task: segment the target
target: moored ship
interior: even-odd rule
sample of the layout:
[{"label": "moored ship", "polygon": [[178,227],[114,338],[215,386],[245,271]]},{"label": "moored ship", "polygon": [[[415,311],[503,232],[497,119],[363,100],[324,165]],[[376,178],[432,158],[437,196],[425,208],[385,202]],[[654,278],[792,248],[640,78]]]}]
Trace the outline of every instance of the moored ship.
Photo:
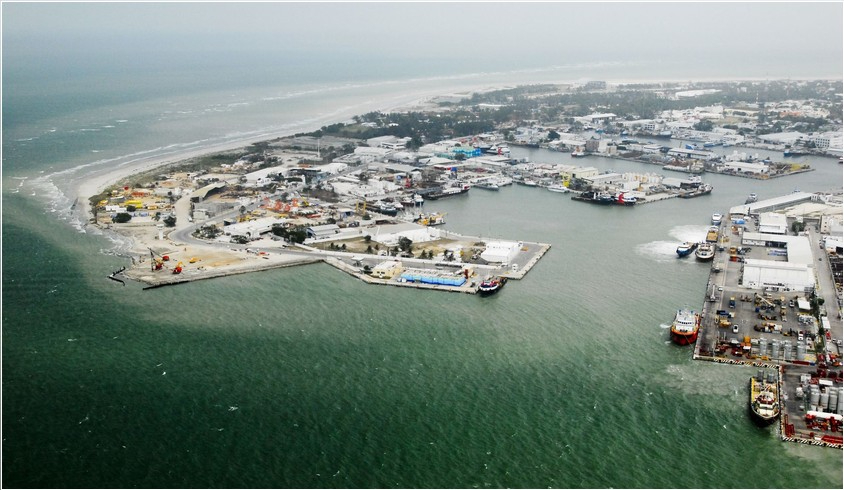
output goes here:
[{"label": "moored ship", "polygon": [[710,261],[714,259],[715,251],[715,247],[710,243],[700,243],[695,252],[695,258],[700,261]]},{"label": "moored ship", "polygon": [[756,377],[750,377],[750,395],[749,404],[750,412],[755,422],[760,425],[770,425],[780,414],[780,408],[776,372],[760,370]]},{"label": "moored ship", "polygon": [[679,345],[688,345],[694,343],[697,338],[700,326],[700,315],[694,311],[687,308],[683,308],[678,310],[672,323],[670,330],[671,338],[673,342]]},{"label": "moored ship", "polygon": [[723,216],[719,213],[715,213],[714,212],[711,218],[712,224],[717,226],[721,224],[722,218]]},{"label": "moored ship", "polygon": [[620,205],[631,206],[637,204],[637,198],[630,196],[625,196],[623,192],[615,195],[608,192],[598,191],[588,191],[572,196],[572,199],[596,204],[611,205]]},{"label": "moored ship", "polygon": [[428,199],[434,200],[442,198],[447,197],[463,194],[469,191],[470,186],[466,184],[461,184],[457,186],[448,187],[441,190],[441,191],[428,194]]},{"label": "moored ship", "polygon": [[677,247],[676,252],[679,257],[685,257],[689,255],[695,251],[698,246],[698,242],[684,242]]},{"label": "moored ship", "polygon": [[564,185],[560,184],[552,184],[547,187],[547,190],[554,192],[563,193],[569,192],[572,190],[570,189]]},{"label": "moored ship", "polygon": [[718,241],[719,228],[716,226],[712,226],[708,228],[705,240],[710,243],[714,243]]},{"label": "moored ship", "polygon": [[478,293],[482,296],[489,296],[490,294],[494,294],[501,290],[507,282],[507,277],[491,277],[483,280],[478,286]]},{"label": "moored ship", "polygon": [[496,277],[483,280],[480,284],[478,288],[478,293],[483,296],[489,295],[493,294],[497,292],[503,287],[506,282],[506,278],[502,277]]}]

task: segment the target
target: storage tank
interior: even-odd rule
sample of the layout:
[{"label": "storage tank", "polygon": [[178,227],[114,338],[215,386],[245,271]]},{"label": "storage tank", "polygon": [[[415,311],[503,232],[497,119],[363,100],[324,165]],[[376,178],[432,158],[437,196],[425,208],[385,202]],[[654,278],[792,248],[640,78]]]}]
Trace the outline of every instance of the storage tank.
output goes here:
[{"label": "storage tank", "polygon": [[829,403],[829,395],[828,390],[825,390],[821,393],[820,398],[820,406],[822,407],[822,411],[826,412],[828,411]]},{"label": "storage tank", "polygon": [[777,372],[775,371],[768,371],[767,374],[767,383],[771,384],[776,383],[777,379]]},{"label": "storage tank", "polygon": [[758,342],[758,348],[759,356],[767,356],[767,350],[768,344],[767,339],[763,338],[760,338]]},{"label": "storage tank", "polygon": [[789,360],[793,359],[792,354],[792,346],[790,341],[787,340],[783,342],[783,359],[788,360]]},{"label": "storage tank", "polygon": [[796,350],[797,351],[796,358],[796,359],[801,361],[805,360],[805,356],[806,352],[805,344],[801,343],[798,342]]},{"label": "storage tank", "polygon": [[772,359],[776,359],[780,358],[780,341],[776,339],[773,339],[771,345],[771,352],[770,356]]},{"label": "storage tank", "polygon": [[833,413],[837,410],[839,400],[838,391],[840,391],[836,388],[832,388],[828,390],[829,392],[829,397],[828,412]]},{"label": "storage tank", "polygon": [[840,415],[844,414],[844,387],[839,387],[838,390],[838,402],[837,411],[839,415]]},{"label": "storage tank", "polygon": [[819,402],[820,398],[820,393],[819,389],[817,385],[810,385],[810,397],[809,399],[810,405],[817,406]]},{"label": "storage tank", "polygon": [[757,372],[756,378],[758,382],[760,382],[764,381],[764,371],[763,369],[759,369]]}]

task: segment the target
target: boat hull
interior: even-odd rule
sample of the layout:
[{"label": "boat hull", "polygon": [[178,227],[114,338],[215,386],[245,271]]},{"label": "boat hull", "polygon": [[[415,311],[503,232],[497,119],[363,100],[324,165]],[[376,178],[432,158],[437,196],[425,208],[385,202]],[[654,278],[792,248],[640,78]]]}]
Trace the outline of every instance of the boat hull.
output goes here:
[{"label": "boat hull", "polygon": [[672,330],[671,334],[671,338],[674,343],[680,345],[690,345],[695,343],[699,334],[697,330],[692,333],[686,333],[676,332]]},{"label": "boat hull", "polygon": [[770,417],[766,417],[762,415],[755,411],[751,405],[749,405],[748,410],[751,418],[756,425],[760,427],[765,427],[769,426],[775,422],[780,414]]}]

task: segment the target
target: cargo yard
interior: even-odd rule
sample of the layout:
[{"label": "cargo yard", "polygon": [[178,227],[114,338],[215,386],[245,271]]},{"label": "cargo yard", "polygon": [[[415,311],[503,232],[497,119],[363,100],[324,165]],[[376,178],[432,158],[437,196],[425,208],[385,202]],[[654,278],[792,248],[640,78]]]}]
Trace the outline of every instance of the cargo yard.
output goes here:
[{"label": "cargo yard", "polygon": [[[842,322],[839,314],[841,297],[841,244],[824,244],[820,231],[828,224],[823,220],[805,220],[804,232],[788,233],[789,225],[802,218],[789,218],[764,211],[798,205],[808,197],[795,195],[734,208],[718,227],[715,251],[700,318],[700,331],[695,348],[695,359],[773,369],[776,374],[769,390],[778,395],[779,432],[783,440],[842,448]],[[841,205],[839,196],[826,202],[833,207]]]}]

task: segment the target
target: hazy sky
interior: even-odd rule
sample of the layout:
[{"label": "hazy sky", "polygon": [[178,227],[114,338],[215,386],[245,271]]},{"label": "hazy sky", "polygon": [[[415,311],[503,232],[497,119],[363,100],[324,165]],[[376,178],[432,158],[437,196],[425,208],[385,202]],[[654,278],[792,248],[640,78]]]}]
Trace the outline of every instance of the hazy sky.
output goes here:
[{"label": "hazy sky", "polygon": [[792,63],[824,63],[830,73],[842,72],[842,2],[807,2],[591,3],[252,3],[48,3],[7,3],[3,4],[3,56],[8,57],[98,56],[106,52],[130,57],[137,53],[158,54],[244,52],[301,53],[332,53],[365,59],[375,57],[415,59],[488,60],[490,66],[514,63],[539,67],[570,62],[680,59],[741,64],[742,60],[763,59],[774,68]]}]

